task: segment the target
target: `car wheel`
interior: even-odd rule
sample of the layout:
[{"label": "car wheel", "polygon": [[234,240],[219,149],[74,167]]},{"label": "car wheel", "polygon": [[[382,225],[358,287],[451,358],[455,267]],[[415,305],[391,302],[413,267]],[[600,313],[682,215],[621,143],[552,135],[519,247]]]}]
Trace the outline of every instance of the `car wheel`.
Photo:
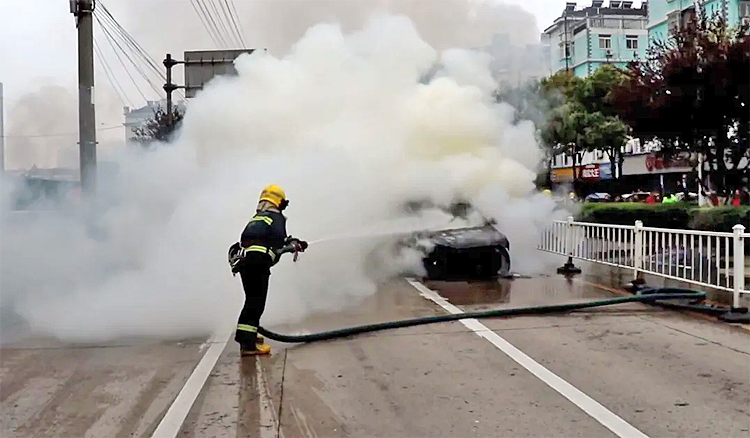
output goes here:
[{"label": "car wheel", "polygon": [[510,256],[507,250],[503,247],[497,247],[496,250],[498,252],[499,260],[499,267],[497,273],[501,276],[506,276],[510,274],[511,265]]}]

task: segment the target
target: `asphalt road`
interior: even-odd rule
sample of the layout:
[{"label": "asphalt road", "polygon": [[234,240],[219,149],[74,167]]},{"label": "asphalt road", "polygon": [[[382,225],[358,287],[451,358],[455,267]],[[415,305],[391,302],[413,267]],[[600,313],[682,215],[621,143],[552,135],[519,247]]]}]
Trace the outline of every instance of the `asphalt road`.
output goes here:
[{"label": "asphalt road", "polygon": [[[557,316],[518,317],[513,319],[454,322],[407,328],[306,345],[274,344],[271,357],[240,359],[236,343],[227,343],[196,399],[185,406],[188,415],[177,437],[391,437],[398,436],[589,437],[628,436],[671,437],[746,437],[750,435],[750,331],[637,304]],[[143,340],[123,341],[119,346],[74,348],[49,342],[23,342],[0,348],[0,437],[56,437],[151,436],[170,406],[186,402],[176,398],[208,348],[198,339],[180,344]],[[383,285],[376,295],[343,313],[314,315],[298,327],[280,327],[279,331],[315,330],[452,312],[610,297],[611,293],[584,282],[548,277],[489,284],[427,284],[427,289],[400,279]]]},{"label": "asphalt road", "polygon": [[[746,437],[750,435],[750,332],[635,304],[570,315],[483,321],[484,328],[456,322],[394,330],[347,339],[287,347],[274,344],[273,357],[239,359],[235,345],[229,343],[179,434],[183,437],[218,436],[298,437],[391,436],[598,437],[616,436],[683,437]],[[461,310],[471,310],[603,298],[612,294],[588,284],[555,277],[513,281],[495,285],[428,284]],[[425,298],[405,280],[383,286],[377,296],[344,314],[322,315],[306,322],[305,328],[312,330],[443,313],[447,310]],[[521,357],[521,363],[496,346],[509,342],[546,371],[540,371]]]},{"label": "asphalt road", "polygon": [[1,346],[0,351],[0,437],[55,437],[68,438],[149,436],[183,385],[201,356],[201,339],[178,344],[136,339],[122,341],[108,345],[64,345],[48,340],[25,341]]}]

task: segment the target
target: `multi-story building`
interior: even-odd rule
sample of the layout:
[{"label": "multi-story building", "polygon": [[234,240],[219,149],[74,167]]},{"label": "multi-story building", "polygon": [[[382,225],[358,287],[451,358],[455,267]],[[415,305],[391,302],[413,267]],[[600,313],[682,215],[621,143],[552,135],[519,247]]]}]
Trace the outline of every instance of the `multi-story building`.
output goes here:
[{"label": "multi-story building", "polygon": [[611,63],[620,66],[624,66],[631,61],[645,56],[648,39],[647,27],[649,6],[647,1],[643,1],[638,9],[633,7],[633,1],[610,0],[605,8],[603,0],[593,0],[590,6],[578,9],[575,2],[566,3],[563,13],[541,35],[542,44],[548,47],[547,51],[549,58],[547,62],[551,73],[563,70],[570,70],[580,77],[584,77],[592,73],[601,65]]},{"label": "multi-story building", "polygon": [[736,25],[741,22],[750,22],[750,0],[651,0],[649,5],[648,22],[648,32],[649,40],[663,40],[667,38],[670,32],[687,24],[696,14],[700,3],[704,6],[706,13],[710,15],[718,13],[723,14],[729,25]]},{"label": "multi-story building", "polygon": [[[590,7],[577,10],[575,3],[567,3],[563,15],[545,30],[541,40],[547,45],[553,73],[568,68],[583,78],[601,64],[595,57],[602,52],[591,51],[593,40],[591,35],[599,39],[599,47],[621,47],[624,34],[627,59],[627,50],[633,50],[634,56],[645,58],[648,43],[668,37],[671,31],[687,24],[698,12],[698,5],[702,4],[707,14],[722,13],[730,25],[736,25],[741,22],[750,22],[750,0],[655,0],[643,1],[639,9],[632,9],[632,2],[623,2],[611,0],[607,8],[602,6],[603,1],[593,1]],[[693,190],[697,190],[697,184],[692,175],[695,164],[695,157],[679,156],[667,161],[662,160],[654,154],[659,148],[659,144],[642,144],[633,138],[624,148],[622,168],[616,169],[612,167],[606,154],[601,151],[586,152],[579,157],[576,173],[580,182],[591,184],[591,188],[621,192],[640,189],[673,191],[685,182]],[[552,160],[551,178],[554,185],[571,184],[574,174],[572,156],[560,155]],[[600,27],[606,24],[619,28],[620,33],[610,32]],[[607,183],[618,175],[622,176],[615,187]],[[585,60],[579,52],[584,45],[587,51]],[[620,25],[615,26],[615,21],[604,20],[622,20]],[[567,60],[563,49],[569,47]],[[620,9],[620,17],[611,9]]]}]

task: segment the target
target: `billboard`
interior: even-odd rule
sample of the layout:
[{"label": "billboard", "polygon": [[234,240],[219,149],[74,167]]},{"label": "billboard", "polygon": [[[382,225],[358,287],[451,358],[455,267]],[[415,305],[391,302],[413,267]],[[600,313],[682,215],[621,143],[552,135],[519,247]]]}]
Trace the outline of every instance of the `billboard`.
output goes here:
[{"label": "billboard", "polygon": [[184,51],[185,77],[185,93],[187,98],[193,98],[203,87],[207,83],[214,77],[220,75],[236,75],[237,72],[234,66],[234,60],[240,55],[244,53],[251,53],[256,49],[238,49],[234,50]]}]

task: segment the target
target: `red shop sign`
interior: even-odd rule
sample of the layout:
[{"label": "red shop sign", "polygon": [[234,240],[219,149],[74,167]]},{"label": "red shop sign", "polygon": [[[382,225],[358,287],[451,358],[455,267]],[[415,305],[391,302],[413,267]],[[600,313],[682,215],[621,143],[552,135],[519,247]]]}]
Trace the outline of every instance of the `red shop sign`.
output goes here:
[{"label": "red shop sign", "polygon": [[581,171],[581,178],[589,180],[600,180],[600,170],[598,164],[594,164],[592,165],[586,165]]}]

